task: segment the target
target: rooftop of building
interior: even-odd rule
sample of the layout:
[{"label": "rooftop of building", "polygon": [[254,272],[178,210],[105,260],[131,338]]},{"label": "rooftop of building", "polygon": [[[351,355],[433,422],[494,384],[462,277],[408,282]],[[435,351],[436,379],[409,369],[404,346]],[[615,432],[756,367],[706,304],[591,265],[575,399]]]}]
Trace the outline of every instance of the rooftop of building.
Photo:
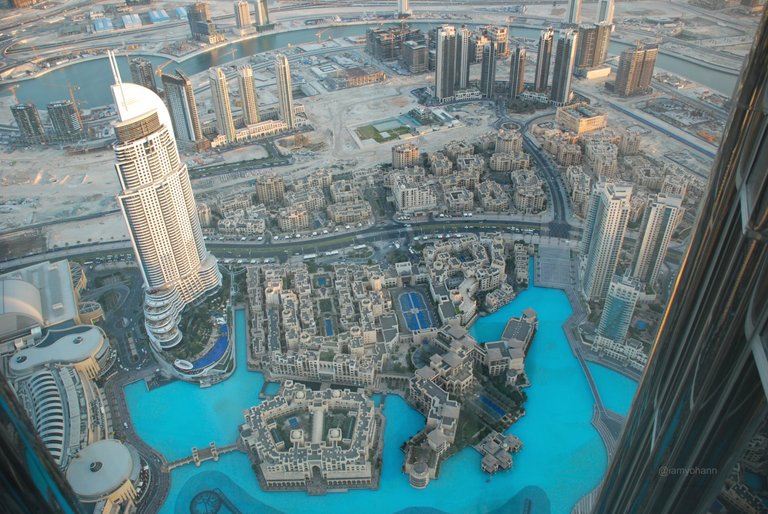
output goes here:
[{"label": "rooftop of building", "polygon": [[95,501],[107,496],[118,489],[134,474],[135,466],[134,460],[128,447],[118,440],[106,439],[94,443],[81,450],[70,462],[66,472],[66,477],[75,493],[82,499]]},{"label": "rooftop of building", "polygon": [[[62,323],[74,319],[77,315],[77,306],[68,260],[53,262],[48,261],[8,273],[0,276],[0,340],[23,328],[17,324],[21,322],[29,325],[38,324],[44,328]],[[22,318],[28,318],[25,322]]]},{"label": "rooftop of building", "polygon": [[25,348],[15,353],[9,361],[9,369],[11,374],[19,376],[28,374],[37,369],[47,365],[61,364],[65,365],[78,363],[96,355],[103,346],[105,339],[104,333],[100,328],[93,326],[77,326],[63,330],[53,330],[48,332],[46,336],[39,344]]}]

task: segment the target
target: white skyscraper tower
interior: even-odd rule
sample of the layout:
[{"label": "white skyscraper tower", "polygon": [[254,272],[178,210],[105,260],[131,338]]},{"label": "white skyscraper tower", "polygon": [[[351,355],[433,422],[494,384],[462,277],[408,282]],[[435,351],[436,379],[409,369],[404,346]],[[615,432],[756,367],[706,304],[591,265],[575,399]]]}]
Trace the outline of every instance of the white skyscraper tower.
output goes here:
[{"label": "white skyscraper tower", "polygon": [[255,3],[256,25],[260,26],[269,25],[270,23],[267,5],[267,0],[256,0]]},{"label": "white skyscraper tower", "polygon": [[588,214],[586,219],[581,243],[582,271],[582,292],[585,298],[590,301],[603,300],[606,296],[611,278],[614,274],[619,259],[631,207],[632,186],[601,180],[593,188]]},{"label": "white skyscraper tower", "polygon": [[250,8],[249,3],[245,0],[238,0],[234,2],[234,11],[235,17],[236,27],[241,29],[250,26],[252,23],[250,12]]},{"label": "white skyscraper tower", "polygon": [[409,0],[398,0],[398,13],[396,13],[400,16],[407,16],[411,14],[410,8],[409,5]]},{"label": "white skyscraper tower", "polygon": [[236,138],[234,122],[231,110],[229,96],[227,78],[222,68],[218,67],[208,69],[209,79],[214,110],[216,115],[217,129],[219,134],[225,136],[227,143],[235,142]]},{"label": "white skyscraper tower", "polygon": [[581,8],[582,0],[568,0],[566,11],[566,17],[565,21],[569,24],[579,24],[581,21]]},{"label": "white skyscraper tower", "polygon": [[145,326],[152,345],[158,351],[171,349],[181,342],[182,334],[178,327],[182,309],[220,287],[221,279],[216,260],[207,250],[204,242],[186,165],[179,158],[169,112],[158,95],[139,85],[121,82],[115,58],[110,52],[109,57],[116,83],[111,88],[120,120],[114,126],[117,143],[114,148],[117,162],[115,166],[121,188],[118,201],[126,223],[144,284],[145,293],[144,306]]},{"label": "white skyscraper tower", "polygon": [[295,115],[293,107],[292,82],[289,62],[286,56],[282,54],[276,54],[275,68],[278,91],[278,103],[280,119],[287,124],[288,129],[293,129],[295,126]]},{"label": "white skyscraper tower", "polygon": [[599,0],[598,4],[597,23],[605,22],[609,24],[613,24],[614,11],[615,5],[613,0]]},{"label": "white skyscraper tower", "polygon": [[632,276],[650,286],[654,284],[663,263],[673,234],[683,217],[682,197],[673,195],[659,194],[656,198],[647,208],[643,220],[641,232],[642,236],[638,244]]},{"label": "white skyscraper tower", "polygon": [[258,106],[258,100],[253,79],[253,74],[251,66],[246,64],[238,67],[238,80],[243,110],[243,115],[246,125],[257,124],[260,120]]}]

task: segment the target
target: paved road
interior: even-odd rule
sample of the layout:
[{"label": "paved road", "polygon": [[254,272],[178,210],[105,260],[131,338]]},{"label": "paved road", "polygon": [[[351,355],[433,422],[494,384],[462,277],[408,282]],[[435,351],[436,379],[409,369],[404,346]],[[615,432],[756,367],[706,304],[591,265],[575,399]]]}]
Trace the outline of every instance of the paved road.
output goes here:
[{"label": "paved road", "polygon": [[553,116],[549,113],[526,120],[523,126],[524,148],[532,157],[541,173],[541,177],[547,182],[554,215],[554,219],[549,225],[549,235],[553,237],[570,238],[572,225],[568,222],[569,214],[569,200],[558,171],[549,158],[540,149],[538,145],[528,133],[529,127],[540,119]]},{"label": "paved road", "polygon": [[[170,474],[162,471],[165,461],[162,455],[144,442],[134,429],[123,391],[124,387],[129,384],[145,378],[153,373],[151,369],[145,368],[140,371],[125,373],[119,373],[112,376],[105,385],[105,394],[110,405],[114,427],[121,432],[121,439],[135,447],[146,460],[150,468],[152,485],[147,492],[139,507],[139,512],[150,514],[157,513],[167,497],[170,487]],[[127,429],[123,424],[127,423]]]}]

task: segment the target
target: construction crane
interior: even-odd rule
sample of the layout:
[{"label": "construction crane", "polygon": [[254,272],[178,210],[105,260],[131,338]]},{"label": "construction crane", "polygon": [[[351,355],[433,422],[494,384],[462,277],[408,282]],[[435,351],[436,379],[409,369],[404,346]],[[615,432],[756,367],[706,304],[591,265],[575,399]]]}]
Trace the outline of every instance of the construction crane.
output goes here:
[{"label": "construction crane", "polygon": [[155,73],[158,77],[162,77],[162,72],[165,67],[173,62],[175,62],[171,59],[170,59],[160,65],[156,68]]},{"label": "construction crane", "polygon": [[70,82],[69,87],[69,93],[72,104],[73,104],[76,118],[81,127],[83,126],[82,118],[79,107],[74,95],[74,89],[80,89],[80,86],[73,86]]},{"label": "construction crane", "polygon": [[321,30],[316,33],[317,41],[319,43],[321,43],[321,38],[322,34],[329,30],[330,27],[329,27]]},{"label": "construction crane", "polygon": [[236,48],[232,48],[232,49],[224,53],[224,55],[230,55],[230,62],[235,61]]}]

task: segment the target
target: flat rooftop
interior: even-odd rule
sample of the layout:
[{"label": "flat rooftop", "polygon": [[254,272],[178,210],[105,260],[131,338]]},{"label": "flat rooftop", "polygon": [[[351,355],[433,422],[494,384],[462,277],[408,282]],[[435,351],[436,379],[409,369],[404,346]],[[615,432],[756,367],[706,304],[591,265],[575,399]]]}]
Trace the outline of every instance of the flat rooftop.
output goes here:
[{"label": "flat rooftop", "polygon": [[[5,295],[15,294],[23,290],[25,296],[33,295],[36,290],[39,295],[39,315],[42,319],[44,327],[56,325],[77,318],[77,305],[70,272],[69,262],[65,260],[54,262],[48,261],[8,273],[0,276],[0,282],[7,281],[21,281],[32,287],[14,288],[9,287],[0,299],[0,317],[4,314],[13,314],[12,307],[20,302],[37,307],[37,298],[10,298]],[[1,293],[5,288],[0,288]]]}]

